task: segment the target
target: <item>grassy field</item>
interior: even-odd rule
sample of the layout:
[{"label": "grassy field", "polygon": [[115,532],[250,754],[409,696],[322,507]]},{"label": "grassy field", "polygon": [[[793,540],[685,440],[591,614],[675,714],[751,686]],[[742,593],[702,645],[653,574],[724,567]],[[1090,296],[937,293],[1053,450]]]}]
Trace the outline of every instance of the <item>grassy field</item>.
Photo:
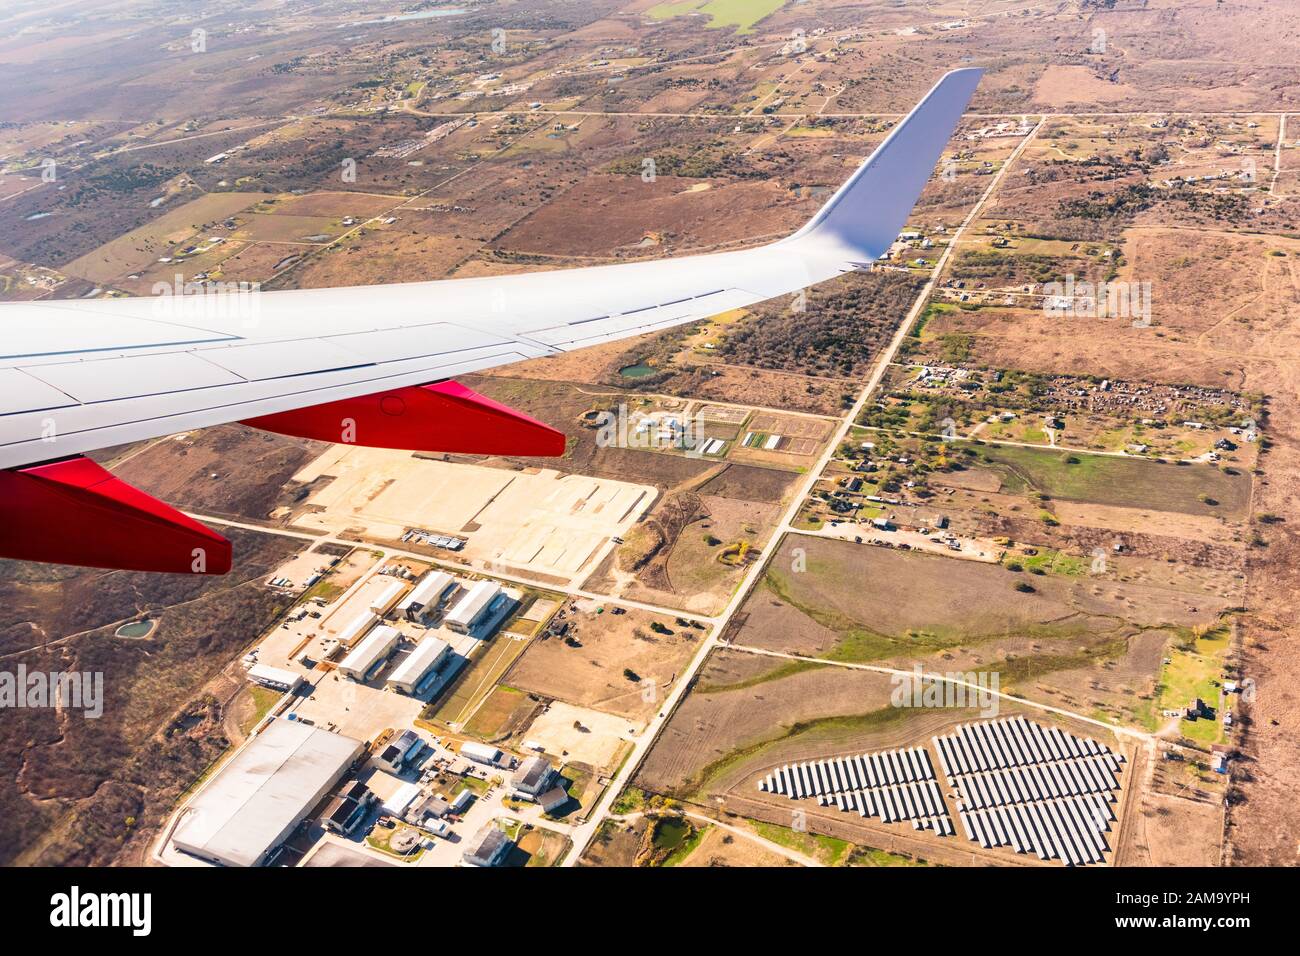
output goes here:
[{"label": "grassy field", "polygon": [[848,857],[853,845],[846,841],[829,836],[797,831],[787,827],[763,822],[754,821],[750,824],[758,835],[774,843],[817,860],[825,865],[832,866],[842,865]]},{"label": "grassy field", "polygon": [[1209,464],[1178,465],[1141,459],[1009,446],[959,444],[976,449],[978,466],[994,471],[1001,480],[1003,493],[1044,494],[1052,498],[1152,510],[1152,502],[1158,502],[1161,510],[1238,519],[1244,517],[1248,506],[1251,481],[1245,473],[1231,475]]},{"label": "grassy field", "polygon": [[1089,568],[1088,559],[1077,555],[1070,555],[1050,548],[1039,548],[1037,554],[1032,555],[1009,552],[1004,555],[1001,563],[1005,566],[1009,564],[1018,564],[1027,571],[1061,574],[1075,576],[1084,574]]},{"label": "grassy field", "polygon": [[507,685],[498,685],[478,708],[462,730],[465,734],[487,741],[496,740],[508,731],[518,713],[528,710],[531,706],[527,694]]},{"label": "grassy field", "polygon": [[697,12],[709,18],[707,26],[711,28],[735,27],[738,33],[745,34],[754,32],[754,25],[780,8],[785,0],[667,0],[645,11],[647,15],[659,21]]},{"label": "grassy field", "polygon": [[251,712],[241,724],[241,729],[245,735],[249,734],[262,720],[276,703],[284,696],[283,692],[264,687],[254,685],[247,688],[247,692],[253,701],[253,708]]},{"label": "grassy field", "polygon": [[[1223,624],[1215,628],[1195,634],[1189,634],[1187,640],[1172,648],[1161,672],[1158,709],[1153,713],[1150,722],[1158,723],[1163,721],[1158,712],[1166,710],[1184,710],[1191,700],[1198,697],[1212,707],[1219,708],[1220,696],[1219,679],[1223,672],[1224,661],[1230,644],[1231,630],[1229,625]],[[1221,743],[1224,735],[1221,712],[1216,719],[1179,720],[1179,731],[1184,737],[1201,744]]]}]

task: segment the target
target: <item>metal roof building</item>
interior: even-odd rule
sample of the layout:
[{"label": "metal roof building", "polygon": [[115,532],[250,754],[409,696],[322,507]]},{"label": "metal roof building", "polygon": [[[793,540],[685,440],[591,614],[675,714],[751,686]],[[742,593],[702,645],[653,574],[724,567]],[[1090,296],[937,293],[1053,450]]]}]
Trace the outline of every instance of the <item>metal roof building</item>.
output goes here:
[{"label": "metal roof building", "polygon": [[255,663],[248,669],[247,674],[249,681],[269,688],[289,692],[295,690],[303,683],[304,679],[300,673],[289,669],[279,668],[260,663]]},{"label": "metal roof building", "polygon": [[437,608],[456,585],[456,579],[445,571],[432,571],[424,576],[406,597],[401,600],[397,606],[397,610],[409,619],[414,620],[428,611]]},{"label": "metal roof building", "polygon": [[187,806],[172,838],[175,848],[215,863],[230,866],[255,866],[261,864],[272,850],[279,846],[346,772],[363,749],[362,742],[293,721],[276,719],[260,734],[252,739]]},{"label": "metal roof building", "polygon": [[494,602],[502,593],[500,587],[495,582],[484,580],[475,583],[452,608],[445,620],[446,626],[454,631],[465,634],[470,633],[493,609]]},{"label": "metal roof building", "polygon": [[445,641],[427,634],[416,647],[393,671],[387,679],[387,686],[408,694],[414,694],[418,686],[430,672],[436,669],[447,657],[450,652],[450,645]]},{"label": "metal roof building", "polygon": [[377,615],[371,610],[367,610],[360,612],[345,625],[338,635],[338,639],[343,646],[350,647],[366,632],[377,619]]},{"label": "metal roof building", "polygon": [[373,597],[369,605],[369,610],[382,619],[397,603],[405,587],[404,581],[396,579],[390,581],[379,591]]},{"label": "metal roof building", "polygon": [[463,862],[469,866],[490,867],[496,866],[503,862],[513,847],[513,843],[506,834],[493,823],[489,823],[475,835],[462,855]]},{"label": "metal roof building", "polygon": [[339,665],[338,669],[341,674],[359,682],[364,681],[367,674],[374,665],[393,651],[401,637],[400,632],[391,626],[379,625],[372,630],[361,642],[354,647]]}]

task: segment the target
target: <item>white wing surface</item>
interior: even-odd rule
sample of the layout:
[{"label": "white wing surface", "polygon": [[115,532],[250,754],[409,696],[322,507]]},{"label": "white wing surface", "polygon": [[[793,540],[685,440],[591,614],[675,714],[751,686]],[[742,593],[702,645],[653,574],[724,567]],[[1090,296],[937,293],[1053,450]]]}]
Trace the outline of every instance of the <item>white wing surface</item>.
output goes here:
[{"label": "white wing surface", "polygon": [[801,289],[873,263],[897,237],[978,83],[982,71],[964,68],[947,74],[805,226],[789,238],[761,247],[725,253],[518,275],[316,290],[0,304],[0,468],[14,468],[132,441],[450,378],[491,367],[663,329]]}]

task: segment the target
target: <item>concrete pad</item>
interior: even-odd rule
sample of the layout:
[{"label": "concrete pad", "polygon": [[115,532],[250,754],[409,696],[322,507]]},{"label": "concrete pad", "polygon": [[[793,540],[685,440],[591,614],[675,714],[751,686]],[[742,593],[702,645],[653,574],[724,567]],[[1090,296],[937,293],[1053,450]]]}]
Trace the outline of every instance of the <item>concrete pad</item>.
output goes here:
[{"label": "concrete pad", "polygon": [[[522,736],[526,739],[541,744],[547,753],[568,762],[576,761],[598,768],[610,769],[623,742],[634,739],[644,725],[613,715],[556,701],[545,712],[539,715]],[[580,723],[584,730],[575,729],[575,722]]]}]

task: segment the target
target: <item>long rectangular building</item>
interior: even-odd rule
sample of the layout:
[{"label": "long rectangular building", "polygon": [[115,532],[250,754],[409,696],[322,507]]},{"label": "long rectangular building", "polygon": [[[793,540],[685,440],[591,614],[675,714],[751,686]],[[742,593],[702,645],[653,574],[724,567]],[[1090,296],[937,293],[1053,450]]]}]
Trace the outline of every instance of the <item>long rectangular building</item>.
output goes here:
[{"label": "long rectangular building", "polygon": [[389,581],[373,596],[368,609],[380,618],[384,617],[398,602],[405,588],[405,582],[399,579]]},{"label": "long rectangular building", "polygon": [[358,613],[344,625],[338,634],[338,640],[343,647],[351,648],[379,618],[372,610],[368,609]]},{"label": "long rectangular building", "polygon": [[401,600],[397,606],[397,611],[409,619],[415,621],[437,609],[456,585],[456,579],[450,574],[443,571],[431,571],[423,577],[406,597]]},{"label": "long rectangular building", "polygon": [[359,682],[364,681],[368,672],[381,660],[391,654],[401,637],[401,633],[389,625],[379,625],[372,629],[361,642],[354,647],[339,665],[338,669],[341,674]]},{"label": "long rectangular building", "polygon": [[445,641],[427,634],[415,648],[393,671],[387,679],[387,686],[408,694],[414,694],[418,686],[428,674],[438,668],[446,659],[450,651],[450,645]]},{"label": "long rectangular building", "polygon": [[175,848],[213,863],[230,866],[258,866],[289,836],[311,809],[330,791],[364,749],[360,741],[285,719],[275,719],[255,737],[204,787],[183,812],[172,839]]},{"label": "long rectangular building", "polygon": [[445,620],[446,626],[452,630],[467,635],[493,612],[498,598],[503,596],[501,589],[495,582],[484,580],[475,583],[452,608]]}]

